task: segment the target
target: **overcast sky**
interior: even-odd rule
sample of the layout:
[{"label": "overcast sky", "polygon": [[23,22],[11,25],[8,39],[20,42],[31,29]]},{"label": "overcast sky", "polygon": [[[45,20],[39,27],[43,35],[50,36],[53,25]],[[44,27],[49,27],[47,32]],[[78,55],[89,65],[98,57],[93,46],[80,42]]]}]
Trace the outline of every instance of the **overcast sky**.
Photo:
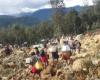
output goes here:
[{"label": "overcast sky", "polygon": [[[7,14],[5,15],[11,14],[15,14],[23,12],[33,12],[37,10],[47,8],[51,8],[50,1],[51,0],[0,0],[0,15],[4,15]],[[86,0],[64,0],[65,6],[67,7],[71,7],[77,5],[81,5],[82,6],[84,2],[82,2]],[[88,0],[89,5],[90,5],[94,4],[92,2],[92,0]]]}]

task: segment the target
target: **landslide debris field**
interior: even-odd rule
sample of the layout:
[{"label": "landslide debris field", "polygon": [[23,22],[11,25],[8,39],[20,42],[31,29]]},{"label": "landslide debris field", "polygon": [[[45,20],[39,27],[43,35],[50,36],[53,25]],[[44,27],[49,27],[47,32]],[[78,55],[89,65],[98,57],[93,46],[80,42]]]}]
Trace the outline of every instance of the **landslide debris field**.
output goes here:
[{"label": "landslide debris field", "polygon": [[[100,34],[96,33],[98,34],[84,35],[78,35],[78,38],[82,45],[81,47],[81,51],[80,54],[74,54],[70,57],[73,59],[72,63],[68,64],[65,62],[67,61],[65,61],[60,58],[59,57],[59,61],[52,66],[53,65],[48,65],[48,67],[41,72],[41,78],[37,75],[32,75],[34,74],[30,73],[30,67],[27,67],[25,63],[25,59],[27,58],[28,54],[28,49],[20,50],[22,49],[14,49],[14,53],[8,56],[3,55],[3,53],[0,53],[0,80],[100,80]],[[1,50],[2,52],[2,49]]]}]

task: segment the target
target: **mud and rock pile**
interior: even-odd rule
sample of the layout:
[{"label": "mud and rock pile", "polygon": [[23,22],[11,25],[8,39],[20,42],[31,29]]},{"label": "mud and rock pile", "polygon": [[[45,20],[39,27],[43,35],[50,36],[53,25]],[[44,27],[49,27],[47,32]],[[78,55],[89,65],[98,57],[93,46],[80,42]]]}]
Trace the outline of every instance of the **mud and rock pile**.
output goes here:
[{"label": "mud and rock pile", "polygon": [[2,58],[2,53],[0,53],[1,57],[0,55],[0,80],[100,80],[100,34],[95,34],[97,35],[90,35],[92,36],[86,35],[81,35],[76,38],[80,39],[82,45],[80,54],[76,54],[76,53],[72,55],[73,63],[69,64],[66,63],[66,61],[60,59],[57,63],[54,64],[56,65],[50,65],[45,69],[41,72],[41,79],[39,75],[34,75],[31,73],[30,72],[31,66],[28,67],[25,63],[25,59],[27,58],[28,54],[24,51],[19,50],[15,50],[14,53],[9,56],[3,56]]}]

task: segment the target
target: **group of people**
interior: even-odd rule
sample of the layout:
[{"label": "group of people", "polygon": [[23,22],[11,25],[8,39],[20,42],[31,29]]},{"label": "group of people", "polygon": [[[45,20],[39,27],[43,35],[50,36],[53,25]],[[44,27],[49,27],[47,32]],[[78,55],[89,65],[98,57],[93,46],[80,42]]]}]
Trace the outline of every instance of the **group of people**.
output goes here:
[{"label": "group of people", "polygon": [[74,37],[69,37],[71,38],[67,39],[67,44],[70,48],[72,53],[80,53],[81,44],[79,40],[78,42],[78,40],[73,38]]},{"label": "group of people", "polygon": [[40,72],[45,68],[46,68],[47,65],[48,67],[48,56],[46,51],[46,47],[44,45],[43,49],[42,47],[40,51],[38,47],[33,47],[29,53],[30,56],[27,58],[26,59],[26,64],[29,66],[31,66],[31,73],[38,74],[40,75]]},{"label": "group of people", "polygon": [[[31,51],[29,52],[30,56],[30,57],[26,59],[26,63],[32,66],[31,71],[31,72],[35,74],[40,72],[45,68],[51,63],[53,64],[51,65],[55,65],[55,61],[56,63],[59,59],[60,58],[61,58],[66,61],[67,61],[68,64],[70,64],[71,59],[71,55],[76,52],[79,53],[80,53],[81,43],[77,40],[75,40],[71,37],[70,39],[65,41],[65,39],[61,45],[60,42],[60,41],[56,43],[54,42],[50,42],[41,47],[41,49],[40,49],[37,47],[32,47]],[[60,43],[60,48],[59,46]]]},{"label": "group of people", "polygon": [[[77,40],[76,40],[72,37],[71,37],[68,39],[61,38],[60,40],[54,41],[49,41],[46,43],[42,45],[40,49],[37,47],[32,46],[30,49],[31,49],[28,54],[30,55],[26,58],[26,64],[27,66],[31,66],[31,73],[35,74],[39,74],[40,76],[40,72],[44,69],[51,63],[52,63],[52,65],[60,59],[58,58],[61,58],[66,61],[67,61],[68,64],[70,64],[71,58],[70,58],[73,53],[80,53],[81,45],[81,43]],[[4,52],[8,55],[12,54],[10,53],[13,52],[12,48],[8,45],[6,46],[5,47]],[[26,47],[26,44],[25,45]]]}]

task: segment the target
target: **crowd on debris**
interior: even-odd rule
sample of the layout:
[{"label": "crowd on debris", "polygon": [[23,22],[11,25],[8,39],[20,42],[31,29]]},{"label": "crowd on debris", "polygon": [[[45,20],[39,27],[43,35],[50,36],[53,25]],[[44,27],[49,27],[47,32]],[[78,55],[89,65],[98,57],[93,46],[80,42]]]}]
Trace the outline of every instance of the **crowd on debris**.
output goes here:
[{"label": "crowd on debris", "polygon": [[[13,45],[8,44],[3,47],[1,43],[0,48],[0,74],[0,80],[99,80],[100,78],[100,44],[99,39],[100,41],[100,36],[95,38],[95,36],[91,37],[88,35],[83,35],[81,34],[77,36],[66,36],[68,37],[63,36],[59,39],[55,39],[49,40],[42,44],[37,45],[33,45],[29,47],[27,42],[26,42],[20,47],[17,45]],[[4,72],[3,73],[3,69],[8,70]],[[92,46],[95,50],[92,50],[91,49]],[[13,69],[11,72],[10,69]],[[4,74],[9,73],[6,75]],[[13,73],[10,75],[8,74]],[[89,52],[88,50],[91,50]],[[98,59],[96,58],[99,57]],[[94,38],[96,39],[93,39]]]}]

